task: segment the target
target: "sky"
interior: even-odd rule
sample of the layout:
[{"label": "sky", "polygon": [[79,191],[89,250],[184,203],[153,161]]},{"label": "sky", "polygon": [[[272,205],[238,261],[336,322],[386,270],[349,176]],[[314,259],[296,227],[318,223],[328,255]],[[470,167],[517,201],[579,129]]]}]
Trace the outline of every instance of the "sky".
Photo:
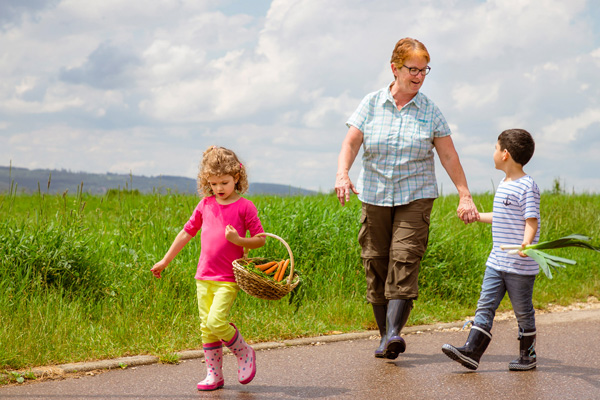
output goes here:
[{"label": "sky", "polygon": [[[367,2],[363,0],[222,0],[1,0],[0,11],[0,166],[63,169],[75,172],[116,173],[151,176],[172,175],[195,178],[203,151],[213,144],[234,149],[248,169],[250,182],[276,183],[329,192],[334,188],[338,154],[347,131],[346,121],[365,95],[388,85],[393,79],[389,62],[395,43],[403,37],[414,37],[428,46],[431,70],[420,90],[439,106],[453,132],[453,138],[472,193],[492,192],[504,175],[493,167],[492,155],[498,135],[507,128],[526,128],[536,140],[536,152],[525,169],[543,190],[551,190],[557,182],[566,192],[600,193],[600,2],[593,0],[382,0]],[[437,160],[436,174],[441,194],[457,193],[455,187]],[[350,172],[355,183],[361,165],[360,153]]]}]

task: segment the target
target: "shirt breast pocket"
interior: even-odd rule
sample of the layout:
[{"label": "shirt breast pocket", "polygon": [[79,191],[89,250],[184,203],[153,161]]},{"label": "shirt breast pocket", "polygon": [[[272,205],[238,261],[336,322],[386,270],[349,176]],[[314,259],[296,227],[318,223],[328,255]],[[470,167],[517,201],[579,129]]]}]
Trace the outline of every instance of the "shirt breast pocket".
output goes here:
[{"label": "shirt breast pocket", "polygon": [[425,120],[416,119],[410,118],[407,122],[407,129],[411,132],[411,136],[414,140],[421,141],[425,141],[432,142],[433,138],[432,137],[432,130],[429,122]]},{"label": "shirt breast pocket", "polygon": [[413,161],[423,159],[430,157],[430,153],[433,146],[433,140],[432,133],[427,124],[415,118],[411,118],[406,120],[405,133],[405,147],[410,150],[411,158]]}]

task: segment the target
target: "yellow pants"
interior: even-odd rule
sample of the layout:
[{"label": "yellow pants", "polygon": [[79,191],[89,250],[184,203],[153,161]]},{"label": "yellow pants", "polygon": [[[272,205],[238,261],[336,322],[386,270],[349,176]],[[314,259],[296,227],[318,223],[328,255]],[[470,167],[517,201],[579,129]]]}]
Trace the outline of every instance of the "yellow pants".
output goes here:
[{"label": "yellow pants", "polygon": [[221,339],[227,342],[231,340],[235,334],[235,330],[229,323],[229,313],[239,290],[239,286],[234,282],[196,280],[197,286],[197,297],[201,324],[202,340],[204,344],[219,342]]}]

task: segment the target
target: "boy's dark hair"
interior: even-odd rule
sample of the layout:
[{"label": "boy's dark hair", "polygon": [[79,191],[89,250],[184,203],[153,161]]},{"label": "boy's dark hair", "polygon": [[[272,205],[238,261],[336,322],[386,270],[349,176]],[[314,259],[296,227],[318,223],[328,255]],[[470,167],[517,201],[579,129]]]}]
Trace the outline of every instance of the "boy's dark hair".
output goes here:
[{"label": "boy's dark hair", "polygon": [[535,148],[535,143],[530,133],[522,129],[509,129],[504,131],[499,135],[498,140],[500,146],[500,150],[507,150],[515,162],[519,163],[521,166],[525,166],[529,161],[533,155]]}]

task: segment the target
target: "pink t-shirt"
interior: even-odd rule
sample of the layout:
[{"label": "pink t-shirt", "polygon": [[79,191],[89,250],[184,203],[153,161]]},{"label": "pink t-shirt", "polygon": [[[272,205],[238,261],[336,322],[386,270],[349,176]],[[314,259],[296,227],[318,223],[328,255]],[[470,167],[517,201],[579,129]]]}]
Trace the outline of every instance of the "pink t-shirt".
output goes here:
[{"label": "pink t-shirt", "polygon": [[230,224],[237,230],[240,236],[245,237],[248,230],[252,237],[264,231],[257,213],[257,209],[251,201],[242,197],[234,203],[222,205],[217,202],[215,196],[202,198],[189,220],[184,226],[184,230],[193,237],[201,230],[201,252],[197,268],[195,279],[206,280],[235,282],[233,271],[232,262],[236,259],[243,257],[243,248],[228,241],[225,237],[225,227]]}]

